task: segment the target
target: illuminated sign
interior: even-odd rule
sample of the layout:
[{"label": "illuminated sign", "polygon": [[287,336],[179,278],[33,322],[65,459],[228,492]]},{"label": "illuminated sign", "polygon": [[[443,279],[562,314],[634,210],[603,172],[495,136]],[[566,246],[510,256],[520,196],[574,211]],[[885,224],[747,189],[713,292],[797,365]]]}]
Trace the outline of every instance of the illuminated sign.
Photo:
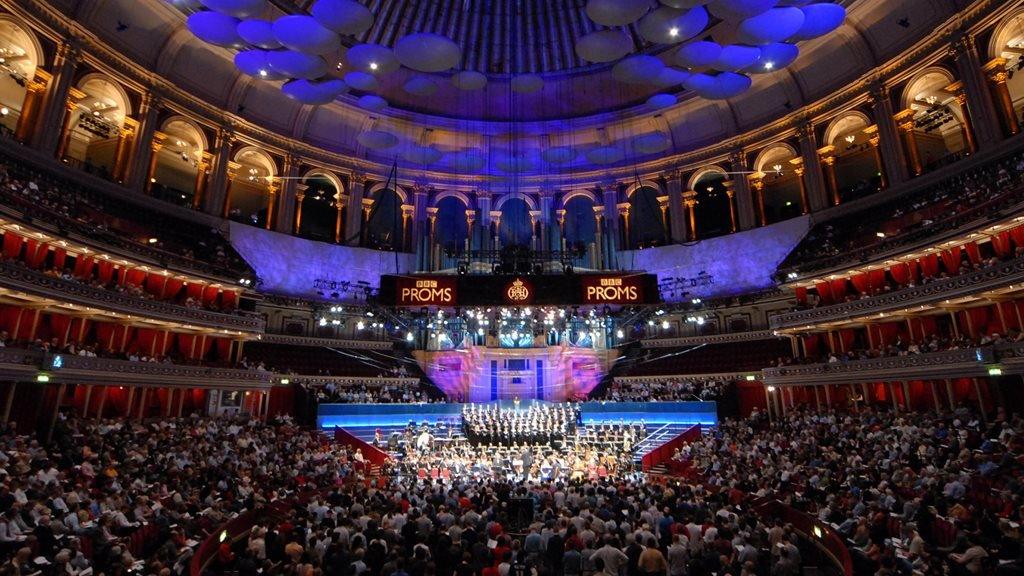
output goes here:
[{"label": "illuminated sign", "polygon": [[601,276],[582,276],[583,304],[637,304],[643,302],[643,276],[617,276],[613,277]]},{"label": "illuminated sign", "polygon": [[449,306],[456,304],[456,283],[454,279],[432,278],[428,279],[406,278],[398,278],[397,305],[403,306],[424,305]]},{"label": "illuminated sign", "polygon": [[506,291],[506,295],[510,303],[524,303],[528,302],[531,296],[531,291],[528,285],[522,280],[517,278],[511,284]]}]

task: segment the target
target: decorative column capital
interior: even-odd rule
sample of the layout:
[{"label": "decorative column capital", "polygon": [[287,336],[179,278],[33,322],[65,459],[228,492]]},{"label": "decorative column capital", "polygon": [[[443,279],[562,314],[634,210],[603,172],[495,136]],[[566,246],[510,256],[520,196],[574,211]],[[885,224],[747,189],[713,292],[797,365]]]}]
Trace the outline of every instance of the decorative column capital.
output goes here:
[{"label": "decorative column capital", "polygon": [[151,149],[154,154],[160,151],[163,147],[167,139],[167,135],[160,132],[154,132],[151,143]]},{"label": "decorative column capital", "polygon": [[697,197],[697,192],[692,190],[688,190],[683,193],[683,197],[684,205],[688,208],[692,208],[698,204]]}]

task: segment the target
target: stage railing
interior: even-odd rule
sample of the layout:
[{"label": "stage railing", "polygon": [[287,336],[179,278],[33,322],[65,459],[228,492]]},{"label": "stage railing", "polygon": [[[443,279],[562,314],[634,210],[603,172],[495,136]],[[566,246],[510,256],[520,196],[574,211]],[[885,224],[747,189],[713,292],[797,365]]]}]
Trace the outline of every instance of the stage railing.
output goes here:
[{"label": "stage railing", "polygon": [[385,452],[348,432],[343,428],[338,427],[334,429],[334,442],[339,443],[361,451],[366,461],[373,466],[383,466],[391,457]]},{"label": "stage railing", "polygon": [[794,529],[821,550],[841,569],[843,574],[847,576],[853,576],[853,566],[852,557],[842,537],[830,526],[818,520],[809,514],[797,510],[774,499],[753,504],[752,510],[759,515],[780,518],[784,523],[792,525]]},{"label": "stage railing", "polygon": [[643,456],[641,462],[643,471],[648,472],[652,468],[660,464],[671,464],[676,450],[687,444],[700,439],[701,435],[701,425],[694,425],[658,447]]}]

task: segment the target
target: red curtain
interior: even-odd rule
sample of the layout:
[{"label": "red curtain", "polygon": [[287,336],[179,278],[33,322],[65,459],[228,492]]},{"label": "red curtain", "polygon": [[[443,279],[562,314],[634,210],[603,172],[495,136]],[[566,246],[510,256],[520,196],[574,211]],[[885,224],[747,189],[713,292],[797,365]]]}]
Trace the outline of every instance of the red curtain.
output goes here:
[{"label": "red curtain", "polygon": [[221,301],[222,299],[222,306],[226,309],[233,309],[236,307],[238,299],[238,292],[229,290],[225,290],[222,294]]},{"label": "red curtain", "polygon": [[196,355],[199,350],[197,344],[197,336],[193,334],[184,334],[180,333],[176,335],[178,353],[187,359],[195,359]]},{"label": "red curtain", "polygon": [[972,264],[976,264],[981,261],[981,257],[980,250],[976,242],[972,241],[973,242],[966,243],[964,247],[969,259]]},{"label": "red curtain", "polygon": [[196,359],[204,359],[209,355],[214,343],[214,338],[206,335],[199,336],[199,342],[196,347]]},{"label": "red curtain", "polygon": [[98,274],[99,280],[104,284],[110,284],[113,278],[114,268],[114,264],[107,260],[100,260],[97,262]]},{"label": "red curtain", "polygon": [[870,283],[872,291],[881,291],[885,284],[885,269],[875,269],[870,271],[869,272]]},{"label": "red curtain", "polygon": [[820,345],[824,335],[819,333],[808,334],[803,337],[803,343],[806,355],[809,358],[816,358],[820,357]]},{"label": "red curtain", "polygon": [[231,349],[233,341],[226,338],[215,338],[216,342],[218,361],[226,363],[230,361]]},{"label": "red curtain", "polygon": [[801,305],[807,305],[807,287],[797,287],[795,290],[795,294],[797,303]]},{"label": "red curtain", "polygon": [[203,300],[204,285],[197,283],[189,283],[187,286],[187,297],[200,302]]},{"label": "red curtain", "polygon": [[147,275],[146,271],[137,268],[127,269],[125,276],[125,282],[137,286],[142,286],[143,283]]},{"label": "red curtain", "polygon": [[72,319],[69,334],[69,340],[80,343],[85,340],[88,333],[93,323],[91,319],[77,318]]},{"label": "red curtain", "polygon": [[1024,226],[1019,226],[1014,228],[1009,231],[1009,234],[1015,245],[1018,247],[1024,246]]},{"label": "red curtain", "polygon": [[[268,406],[268,418],[272,418],[278,415],[285,414],[292,414],[294,411],[294,385],[290,386],[276,386],[270,390],[270,394]],[[757,387],[761,394],[761,401],[762,411],[767,410],[764,406],[764,397],[763,388],[757,383]],[[743,394],[741,392],[740,404],[741,412],[743,409]],[[745,382],[741,384],[754,384]]]},{"label": "red curtain", "polygon": [[1002,257],[1008,256],[1012,250],[1010,237],[1010,233],[1007,231],[1002,231],[991,237],[991,242],[993,250],[997,256]]},{"label": "red curtain", "polygon": [[840,302],[845,301],[847,280],[844,278],[831,281],[833,301]]},{"label": "red curtain", "polygon": [[143,355],[152,355],[156,353],[158,343],[157,338],[162,336],[163,333],[154,329],[146,328],[137,328],[135,331],[135,336],[128,348],[129,351],[136,351]]},{"label": "red curtain", "polygon": [[59,270],[63,270],[66,262],[67,257],[67,253],[65,249],[59,247],[55,247],[54,250],[53,267]]},{"label": "red curtain", "polygon": [[35,327],[38,310],[22,309],[20,316],[20,321],[17,334],[12,335],[18,340],[33,340],[35,337]]},{"label": "red curtain", "polygon": [[90,257],[83,254],[76,256],[75,263],[73,272],[74,276],[80,278],[92,278],[92,272],[95,261]]},{"label": "red curtain", "polygon": [[951,275],[956,274],[959,269],[961,260],[961,247],[955,247],[941,252],[941,256],[943,264],[947,273]]},{"label": "red curtain", "polygon": [[68,342],[70,333],[72,318],[61,314],[48,314],[48,319],[51,337],[56,338],[60,346],[64,346]]},{"label": "red curtain", "polygon": [[909,268],[906,264],[900,263],[889,267],[890,274],[895,282],[902,287],[908,285],[910,278],[910,273]]},{"label": "red curtain", "polygon": [[867,273],[862,273],[851,276],[850,280],[856,290],[861,294],[866,294],[870,292],[870,280]]},{"label": "red curtain", "polygon": [[203,291],[202,303],[207,306],[210,306],[216,303],[218,296],[220,293],[220,289],[216,287],[212,286],[207,286]]},{"label": "red curtain", "polygon": [[818,282],[814,285],[819,296],[819,299],[822,304],[829,304],[833,302],[830,282]]},{"label": "red curtain", "polygon": [[175,299],[181,291],[184,285],[184,281],[169,276],[166,281],[163,293],[163,299]]},{"label": "red curtain", "polygon": [[3,244],[3,251],[5,256],[10,259],[18,259],[22,250],[23,242],[23,238],[19,235],[11,231],[7,231],[4,233]]},{"label": "red curtain", "polygon": [[25,262],[31,269],[39,269],[45,260],[48,252],[47,245],[36,240],[30,239],[26,239],[26,245]]},{"label": "red curtain", "polygon": [[926,277],[934,277],[938,275],[939,271],[939,260],[937,254],[933,253],[925,256],[920,259],[920,266],[922,274]]},{"label": "red curtain", "polygon": [[166,282],[166,276],[154,273],[147,274],[145,281],[145,290],[154,296],[158,299],[162,299],[164,294],[164,290]]},{"label": "red curtain", "polygon": [[855,329],[841,329],[836,332],[840,341],[837,344],[841,345],[840,351],[850,351],[855,340],[856,334]]}]

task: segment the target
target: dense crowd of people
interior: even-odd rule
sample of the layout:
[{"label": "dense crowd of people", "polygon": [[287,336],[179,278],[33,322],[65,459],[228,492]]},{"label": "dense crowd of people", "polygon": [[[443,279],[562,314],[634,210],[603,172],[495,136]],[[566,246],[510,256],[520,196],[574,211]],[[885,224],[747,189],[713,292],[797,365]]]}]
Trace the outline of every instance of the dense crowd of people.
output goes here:
[{"label": "dense crowd of people", "polygon": [[611,385],[594,398],[619,402],[697,401],[710,401],[718,399],[731,381],[714,378],[699,379],[691,378],[682,379],[678,376],[652,377],[615,378]]},{"label": "dense crowd of people", "polygon": [[368,378],[360,382],[353,384],[338,385],[335,381],[328,379],[324,385],[316,388],[317,403],[374,404],[392,404],[396,403],[411,404],[445,402],[444,395],[431,394],[421,386],[417,384],[411,386],[407,384],[388,382],[379,378]]},{"label": "dense crowd of people", "polygon": [[796,411],[770,420],[762,414],[747,420],[723,420],[714,433],[680,450],[674,458],[688,463],[709,485],[759,496],[773,494],[831,524],[846,538],[857,562],[857,573],[882,575],[899,574],[996,574],[1021,574],[1024,569],[1024,550],[1017,524],[1022,520],[1019,450],[1023,420],[1000,417],[990,423],[963,406],[954,413],[938,416],[933,413],[896,413],[868,408],[848,413],[815,413]]},{"label": "dense crowd of people", "polygon": [[1024,155],[1017,154],[954,176],[940,184],[902,196],[870,210],[831,220],[817,226],[786,259],[780,267],[780,276],[796,270],[808,271],[838,263],[840,259],[853,260],[925,238],[946,230],[954,229],[973,219],[984,217],[1021,200],[1024,190],[1020,185],[1024,174]]},{"label": "dense crowd of people", "polygon": [[567,437],[574,432],[580,421],[580,410],[569,403],[551,404],[536,402],[522,409],[517,399],[514,406],[504,406],[497,404],[464,404],[462,411],[462,430],[468,440],[474,444],[512,446],[525,443],[531,445],[551,445],[556,442],[564,442]]}]

